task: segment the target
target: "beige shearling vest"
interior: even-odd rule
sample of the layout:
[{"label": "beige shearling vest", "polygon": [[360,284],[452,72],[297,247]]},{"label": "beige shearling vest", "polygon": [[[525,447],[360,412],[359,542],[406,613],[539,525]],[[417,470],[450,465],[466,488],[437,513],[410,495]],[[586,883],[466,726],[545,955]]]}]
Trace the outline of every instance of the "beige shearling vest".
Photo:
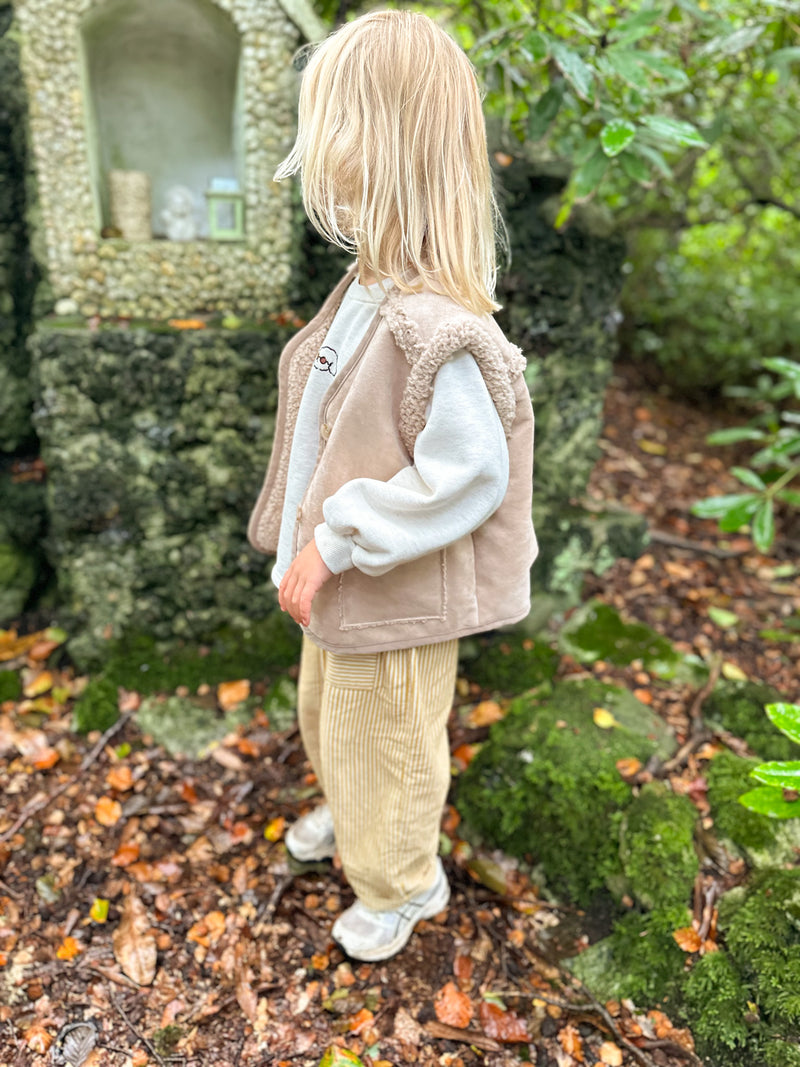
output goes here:
[{"label": "beige shearling vest", "polygon": [[[320,445],[315,468],[298,512],[294,535],[295,553],[311,540],[316,525],[324,521],[322,503],[345,483],[360,476],[386,481],[413,461],[414,443],[425,422],[427,405],[439,367],[460,349],[468,349],[477,362],[506,432],[510,464],[509,486],[500,507],[479,528],[448,546],[374,577],[353,568],[331,578],[316,595],[306,633],[322,648],[338,652],[369,652],[408,647],[454,638],[519,621],[530,609],[529,571],[538,551],[531,515],[534,416],[524,376],[525,356],[509,343],[492,317],[471,313],[449,298],[429,291],[405,294],[391,288],[361,342],[327,392],[320,409]],[[279,366],[279,399],[273,450],[266,476],[248,524],[248,538],[253,547],[267,554],[276,552],[294,429],[306,380],[346,289],[355,274],[352,268],[334,289],[316,316],[284,347]]]}]

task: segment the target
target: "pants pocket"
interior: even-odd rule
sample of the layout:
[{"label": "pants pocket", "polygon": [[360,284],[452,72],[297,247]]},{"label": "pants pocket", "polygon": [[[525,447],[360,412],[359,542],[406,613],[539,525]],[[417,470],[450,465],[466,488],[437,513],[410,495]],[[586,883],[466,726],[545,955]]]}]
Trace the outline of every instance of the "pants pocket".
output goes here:
[{"label": "pants pocket", "polygon": [[370,690],[376,688],[378,676],[378,661],[379,653],[361,653],[345,654],[329,652],[326,656],[325,677],[326,684],[340,689],[363,690]]}]

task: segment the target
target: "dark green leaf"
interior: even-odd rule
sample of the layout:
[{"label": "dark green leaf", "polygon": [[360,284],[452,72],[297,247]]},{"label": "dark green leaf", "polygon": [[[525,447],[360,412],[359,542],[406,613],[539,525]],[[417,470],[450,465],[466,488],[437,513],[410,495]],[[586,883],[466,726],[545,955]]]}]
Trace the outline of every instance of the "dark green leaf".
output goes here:
[{"label": "dark green leaf", "polygon": [[785,800],[782,789],[774,786],[763,786],[752,789],[739,797],[740,803],[750,810],[773,818],[786,819],[800,816],[800,801],[789,801]]},{"label": "dark green leaf", "polygon": [[619,155],[619,161],[625,174],[634,181],[645,184],[650,183],[652,179],[650,169],[644,161],[638,156],[631,152],[625,151]]},{"label": "dark green leaf", "polygon": [[606,170],[609,160],[599,145],[592,155],[573,172],[571,183],[575,198],[580,200],[589,196],[598,186]]},{"label": "dark green leaf", "polygon": [[562,43],[554,40],[551,44],[551,52],[557,64],[580,97],[585,100],[590,100],[594,77],[592,69],[585,63],[578,53],[568,48]]},{"label": "dark green leaf", "polygon": [[633,123],[623,119],[611,119],[602,129],[600,137],[602,149],[607,156],[613,157],[621,153],[631,142],[635,138],[636,128]]},{"label": "dark green leaf", "polygon": [[795,742],[800,743],[800,705],[780,702],[766,705],[765,709],[769,718],[775,726]]},{"label": "dark green leaf", "polygon": [[632,143],[630,151],[649,162],[666,178],[672,178],[672,171],[668,163],[662,154],[652,146],[644,144],[640,140],[636,140]]},{"label": "dark green leaf", "polygon": [[667,58],[648,51],[639,50],[634,53],[639,63],[648,68],[659,77],[663,78],[670,91],[690,85],[690,79],[685,70],[676,66]]},{"label": "dark green leaf", "polygon": [[538,141],[546,134],[553,120],[559,112],[564,97],[564,81],[559,78],[534,104],[530,110],[528,120],[528,136],[531,141]]},{"label": "dark green leaf", "polygon": [[614,26],[612,34],[615,44],[640,38],[655,29],[662,12],[657,8],[644,8]]},{"label": "dark green leaf", "polygon": [[720,530],[724,532],[734,532],[750,520],[760,504],[762,499],[761,495],[752,494],[749,499],[730,509],[720,518],[719,523]]},{"label": "dark green leaf", "polygon": [[543,34],[536,31],[532,31],[524,36],[521,47],[530,54],[534,62],[539,62],[547,58],[550,53],[550,47],[548,39]]},{"label": "dark green leaf", "polygon": [[755,513],[752,522],[751,533],[755,546],[759,551],[764,553],[768,551],[774,541],[774,517],[773,502],[771,498],[766,498]]},{"label": "dark green leaf", "polygon": [[640,53],[636,52],[619,50],[610,50],[605,57],[608,63],[623,80],[638,89],[647,90],[650,85],[649,79],[638,58]]}]

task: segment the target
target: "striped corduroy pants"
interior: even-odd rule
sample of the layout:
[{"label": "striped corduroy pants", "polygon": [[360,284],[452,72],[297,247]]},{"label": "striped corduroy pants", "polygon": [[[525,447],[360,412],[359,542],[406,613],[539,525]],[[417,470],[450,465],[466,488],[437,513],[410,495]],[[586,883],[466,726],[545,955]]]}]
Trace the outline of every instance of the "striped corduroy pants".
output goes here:
[{"label": "striped corduroy pants", "polygon": [[394,909],[433,884],[442,810],[451,778],[447,727],[456,677],[458,642],[454,640],[412,648],[374,653],[342,654],[322,650],[304,635],[298,691],[298,719],[305,750],[332,811],[337,847],[345,874],[356,895],[366,906],[379,910]]}]

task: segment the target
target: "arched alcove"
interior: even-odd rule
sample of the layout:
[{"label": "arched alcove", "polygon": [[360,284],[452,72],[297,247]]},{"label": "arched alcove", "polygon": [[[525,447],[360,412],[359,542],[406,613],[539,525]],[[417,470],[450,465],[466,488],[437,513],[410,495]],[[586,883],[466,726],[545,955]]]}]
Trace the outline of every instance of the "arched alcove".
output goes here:
[{"label": "arched alcove", "polygon": [[100,229],[111,225],[108,175],[111,170],[142,171],[149,175],[152,201],[151,222],[153,237],[167,236],[162,214],[170,188],[185,186],[193,193],[197,236],[208,236],[208,211],[204,194],[213,180],[234,180],[241,190],[244,183],[242,120],[243,95],[240,74],[240,36],[231,18],[208,0],[110,0],[90,10],[80,22],[89,149],[94,199]]}]

